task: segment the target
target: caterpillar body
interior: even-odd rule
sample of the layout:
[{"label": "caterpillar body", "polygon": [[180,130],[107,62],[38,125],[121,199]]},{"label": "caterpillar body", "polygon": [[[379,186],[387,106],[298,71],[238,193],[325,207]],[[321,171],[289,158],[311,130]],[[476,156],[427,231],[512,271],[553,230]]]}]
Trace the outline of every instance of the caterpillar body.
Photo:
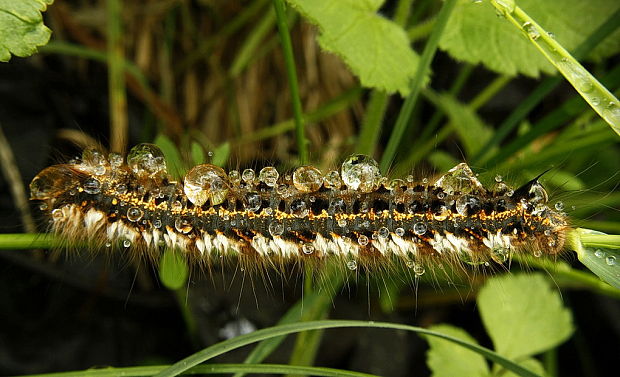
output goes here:
[{"label": "caterpillar body", "polygon": [[86,242],[95,248],[125,250],[132,255],[156,261],[165,248],[179,249],[191,263],[208,264],[230,255],[266,264],[341,258],[351,270],[363,265],[398,262],[422,275],[425,266],[449,263],[487,264],[491,261],[503,263],[516,253],[557,255],[562,249],[568,225],[564,214],[547,206],[547,194],[536,178],[515,191],[501,182],[492,190],[485,189],[467,165],[462,162],[434,182],[396,179],[389,181],[379,173],[378,164],[368,156],[354,155],[345,160],[340,170],[324,174],[312,166],[302,166],[290,174],[280,175],[274,167],[265,167],[257,174],[252,170],[226,172],[217,166],[205,164],[192,168],[180,183],[175,181],[166,173],[166,162],[160,149],[153,144],[139,144],[131,150],[126,161],[118,154],[111,153],[107,158],[100,152],[86,149],[80,162],[49,166],[39,173],[30,184],[31,197],[50,218],[51,230],[71,240]]}]

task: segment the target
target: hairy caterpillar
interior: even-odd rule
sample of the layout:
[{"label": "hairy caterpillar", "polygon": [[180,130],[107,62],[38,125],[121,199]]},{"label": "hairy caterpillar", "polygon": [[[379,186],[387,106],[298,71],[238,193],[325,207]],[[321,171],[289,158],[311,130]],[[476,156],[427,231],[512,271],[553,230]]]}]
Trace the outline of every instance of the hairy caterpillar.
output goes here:
[{"label": "hairy caterpillar", "polygon": [[368,156],[353,155],[342,164],[340,171],[332,171],[324,175],[314,167],[304,166],[282,177],[274,167],[265,167],[257,174],[252,170],[226,172],[217,166],[206,164],[193,167],[180,183],[173,181],[166,171],[166,162],[159,148],[151,144],[139,144],[131,150],[125,162],[120,155],[112,153],[106,159],[99,151],[85,150],[81,161],[48,167],[39,173],[30,184],[31,199],[41,202],[40,207],[50,218],[51,230],[72,240],[86,242],[96,248],[126,250],[129,254],[155,261],[165,247],[180,249],[190,262],[207,265],[224,257],[233,255],[267,265],[297,261],[313,261],[340,257],[349,269],[381,263],[399,263],[414,270],[416,275],[424,274],[424,266],[450,263],[487,264],[492,261],[503,264],[515,253],[556,255],[562,250],[568,225],[564,214],[547,206],[547,194],[536,178],[515,191],[501,182],[492,190],[485,189],[466,164],[461,163],[433,183],[398,179],[390,181],[380,175],[377,163]]}]

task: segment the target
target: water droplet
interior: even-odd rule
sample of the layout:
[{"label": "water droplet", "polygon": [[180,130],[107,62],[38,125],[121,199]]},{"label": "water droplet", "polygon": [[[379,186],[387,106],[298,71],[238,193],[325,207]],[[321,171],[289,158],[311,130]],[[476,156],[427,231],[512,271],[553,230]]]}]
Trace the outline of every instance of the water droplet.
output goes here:
[{"label": "water droplet", "polygon": [[553,32],[549,31],[548,30],[547,34],[549,38],[554,39],[555,39],[555,34]]},{"label": "water droplet", "polygon": [[122,195],[126,193],[127,191],[127,186],[123,184],[119,184],[119,185],[115,187],[115,190],[117,194]]},{"label": "water droplet", "polygon": [[612,266],[616,265],[616,256],[611,255],[606,258],[606,264],[610,266]]},{"label": "water droplet", "polygon": [[499,175],[496,175],[494,179],[495,179],[496,182],[499,183],[503,181],[503,177],[502,176],[498,174]]},{"label": "water droplet", "polygon": [[290,196],[292,193],[292,189],[288,186],[290,185],[283,184],[276,186],[276,193],[282,197],[282,198],[286,198]]},{"label": "water droplet", "polygon": [[559,201],[556,204],[555,202],[554,208],[559,211],[560,211],[564,210],[564,206],[563,202]]},{"label": "water droplet", "polygon": [[127,219],[130,221],[135,222],[139,221],[142,217],[143,213],[141,209],[137,207],[130,207],[127,211]]},{"label": "water droplet", "polygon": [[292,213],[299,216],[303,216],[307,215],[307,206],[305,201],[301,199],[297,199],[292,202],[290,206],[290,209]]},{"label": "water droplet", "polygon": [[543,232],[545,236],[550,236],[551,234],[551,230],[548,229]]},{"label": "water droplet", "polygon": [[208,151],[207,153],[208,157],[212,157],[214,156],[214,152],[212,151]]},{"label": "water droplet", "polygon": [[302,246],[302,250],[304,254],[309,255],[313,253],[315,249],[313,245],[310,243],[306,243]]},{"label": "water droplet", "polygon": [[482,0],[471,0],[471,2],[475,4],[479,4],[482,3]]},{"label": "water droplet", "polygon": [[540,183],[536,182],[532,184],[529,190],[530,198],[531,196],[530,202],[534,204],[541,203],[547,203],[548,199],[548,196],[545,190]]},{"label": "water droplet", "polygon": [[209,199],[211,205],[215,205],[220,204],[225,201],[229,188],[228,177],[222,168],[209,164],[202,164],[194,167],[187,173],[184,179],[183,191],[187,196],[188,200],[196,206],[202,206]]},{"label": "water droplet", "polygon": [[123,246],[126,248],[130,247],[131,245],[131,241],[129,240],[124,240],[123,242]]},{"label": "water droplet", "polygon": [[153,175],[166,172],[166,163],[164,155],[160,148],[153,144],[143,143],[135,146],[131,149],[127,157],[127,163],[133,172],[139,175]]},{"label": "water droplet", "polygon": [[379,227],[378,233],[379,237],[384,238],[388,238],[390,234],[390,232],[388,228],[386,227],[381,227],[380,229]]},{"label": "water droplet", "polygon": [[178,217],[180,218],[176,218],[175,223],[175,229],[180,232],[184,234],[186,234],[190,232],[193,228],[193,227],[192,223],[190,219],[186,218]]},{"label": "water droplet", "polygon": [[87,178],[83,185],[83,189],[85,193],[92,194],[96,194],[100,193],[101,189],[101,185],[100,181],[95,178],[90,177],[92,178]]},{"label": "water droplet", "polygon": [[109,161],[111,168],[119,168],[123,163],[123,158],[121,154],[113,152],[111,152],[108,156]]},{"label": "water droplet", "polygon": [[173,202],[171,206],[172,211],[178,212],[182,210],[183,208],[183,207],[182,203],[178,200],[177,200]]},{"label": "water droplet", "polygon": [[405,230],[403,228],[399,227],[395,229],[395,234],[400,237],[401,237],[405,234]]},{"label": "water droplet", "polygon": [[421,235],[425,234],[427,230],[427,226],[424,223],[418,222],[414,224],[413,229],[413,230],[416,235]]},{"label": "water droplet", "polygon": [[469,195],[462,195],[456,199],[455,204],[456,209],[457,213],[463,216],[467,215],[469,209],[476,209],[478,205],[479,201],[475,196]]},{"label": "water droplet", "polygon": [[538,40],[540,37],[540,33],[537,27],[535,26],[530,22],[525,22],[522,26],[523,28],[526,32],[529,37],[534,41]]},{"label": "water droplet", "polygon": [[267,207],[263,209],[263,213],[268,216],[274,215],[273,214],[273,209],[271,207]]},{"label": "water droplet", "polygon": [[558,64],[558,68],[562,71],[570,82],[580,91],[585,93],[589,93],[594,89],[594,85],[591,79],[589,74],[579,63],[567,60],[568,59],[562,59]]},{"label": "water droplet", "polygon": [[256,212],[261,208],[262,202],[261,196],[257,193],[253,192],[249,192],[246,196],[247,205],[246,210],[253,212]]},{"label": "water droplet", "polygon": [[413,260],[409,259],[408,258],[405,262],[406,267],[410,268],[414,268],[416,264],[415,263]]},{"label": "water droplet", "polygon": [[266,167],[262,169],[261,169],[259,173],[259,180],[264,183],[268,186],[270,187],[274,187],[277,185],[277,181],[279,177],[279,173],[275,167]]},{"label": "water droplet", "polygon": [[446,197],[446,193],[442,192],[444,191],[439,191],[437,194],[437,198],[440,199],[444,199]]},{"label": "water droplet", "polygon": [[599,106],[601,102],[600,98],[596,97],[591,97],[590,100],[592,104],[592,105],[597,106]]},{"label": "water droplet", "polygon": [[44,211],[48,209],[49,207],[47,203],[42,203],[39,205],[39,209],[42,211]]},{"label": "water droplet", "polygon": [[67,188],[75,184],[75,172],[65,165],[57,165],[46,168],[35,177],[30,184],[30,199],[41,200],[54,198],[67,190]]},{"label": "water droplet", "polygon": [[101,152],[94,149],[85,149],[82,154],[82,167],[96,175],[101,175],[105,174],[106,170],[107,161]]},{"label": "water droplet", "polygon": [[418,263],[419,264],[415,264],[414,268],[413,266],[413,271],[416,276],[421,276],[425,273],[425,269],[422,265]]},{"label": "water droplet", "polygon": [[509,254],[509,250],[502,248],[497,248],[491,251],[491,259],[492,259],[496,262],[501,264],[507,261],[508,259]]},{"label": "water droplet", "polygon": [[106,248],[110,248],[112,245],[113,244],[109,241],[107,241],[106,240],[105,245]]},{"label": "water droplet", "polygon": [[502,14],[502,16],[513,13],[515,9],[515,0],[492,0],[494,2],[498,5]]},{"label": "water droplet", "polygon": [[254,181],[255,177],[255,173],[253,169],[245,169],[242,174],[242,177],[243,181],[249,184],[250,184]]},{"label": "water droplet", "polygon": [[368,237],[367,236],[362,234],[361,236],[360,234],[357,241],[360,246],[364,246],[368,245],[369,241]]},{"label": "water droplet", "polygon": [[62,219],[64,216],[62,210],[58,209],[53,209],[51,213],[52,219],[56,221]]},{"label": "water droplet", "polygon": [[606,255],[605,254],[602,250],[598,249],[594,252],[594,255],[598,258],[602,258]]},{"label": "water droplet", "polygon": [[319,190],[322,184],[323,180],[322,173],[316,168],[309,166],[303,166],[298,168],[294,171],[292,179],[294,185],[296,189],[302,192],[314,192]]},{"label": "water droplet", "polygon": [[275,237],[275,236],[279,236],[283,234],[284,232],[284,225],[278,221],[273,221],[269,224],[268,228],[271,235]]},{"label": "water droplet", "polygon": [[550,247],[554,247],[556,245],[556,241],[552,239],[550,241],[549,239],[548,246]]},{"label": "water droplet", "polygon": [[362,192],[370,192],[375,189],[378,179],[381,177],[378,164],[375,160],[368,156],[359,154],[350,156],[342,165],[341,170],[342,179],[348,188],[354,190],[358,190]]},{"label": "water droplet", "polygon": [[534,257],[538,257],[537,258],[542,256],[542,251],[537,249],[538,250],[534,250],[533,253]]},{"label": "water droplet", "polygon": [[337,222],[340,227],[345,227],[347,226],[347,222],[346,219],[342,218],[337,221]]},{"label": "water droplet", "polygon": [[484,192],[483,186],[475,176],[468,165],[464,163],[461,163],[450,170],[435,183],[434,186],[443,189],[443,191],[449,195],[452,195],[456,193],[466,194]]},{"label": "water droplet", "polygon": [[236,170],[231,170],[228,174],[229,180],[230,178],[231,183],[235,184],[239,184],[241,180],[240,173]]},{"label": "water droplet", "polygon": [[620,124],[620,109],[617,104],[611,103],[610,103],[607,108],[604,109],[602,114],[606,121],[611,124]]},{"label": "water droplet", "polygon": [[346,262],[346,264],[347,268],[352,271],[357,269],[357,261],[355,260],[350,260]]},{"label": "water droplet", "polygon": [[[429,182],[428,177],[427,179],[426,177],[422,179],[422,183],[423,185],[427,185]],[[413,178],[412,175],[411,177]]]},{"label": "water droplet", "polygon": [[340,189],[342,185],[342,181],[340,178],[340,174],[336,171],[330,171],[325,175],[324,180],[324,184],[326,188],[336,189]]}]

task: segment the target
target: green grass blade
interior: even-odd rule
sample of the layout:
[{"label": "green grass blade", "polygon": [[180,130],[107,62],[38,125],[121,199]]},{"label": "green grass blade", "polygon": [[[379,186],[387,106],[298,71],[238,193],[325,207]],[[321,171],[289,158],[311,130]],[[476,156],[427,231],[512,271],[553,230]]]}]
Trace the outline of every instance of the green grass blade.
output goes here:
[{"label": "green grass blade", "polygon": [[422,87],[424,78],[427,76],[430,66],[439,44],[439,40],[454,8],[458,0],[447,0],[443,5],[438,15],[432,32],[426,44],[415,75],[410,85],[410,93],[406,99],[400,112],[393,130],[391,134],[380,164],[381,172],[386,173],[395,157],[402,138],[409,122],[410,117]]},{"label": "green grass blade", "polygon": [[40,249],[59,248],[67,245],[67,241],[56,235],[47,233],[21,233],[17,234],[0,234],[0,250],[25,250]]},{"label": "green grass blade", "polygon": [[379,138],[382,125],[389,100],[389,95],[385,92],[377,90],[372,90],[369,101],[368,101],[363,121],[355,150],[356,153],[372,156],[376,148]]},{"label": "green grass blade", "polygon": [[276,17],[287,74],[295,123],[295,132],[299,156],[300,164],[304,165],[308,163],[308,148],[306,139],[302,108],[297,77],[295,60],[294,59],[293,50],[288,28],[284,0],[273,0]]},{"label": "green grass blade", "polygon": [[[559,77],[548,77],[522,102],[518,105],[506,119],[500,125],[493,136],[472,160],[473,165],[485,161],[485,156],[493,147],[498,146],[519,123],[563,80]],[[620,24],[620,9],[613,14],[579,46],[574,50],[573,55],[576,59],[580,59],[586,56],[591,51],[603,40],[618,28]]]},{"label": "green grass blade", "polygon": [[[215,374],[236,373],[234,372],[260,374],[286,374],[291,373],[317,376],[336,377],[374,377],[375,375],[339,369],[320,367],[296,366],[277,364],[213,364],[196,366],[182,373],[186,375]],[[43,374],[28,375],[28,377],[132,377],[151,376],[169,367],[169,365],[157,365],[153,366],[147,366],[120,368],[112,368],[90,369],[81,371],[63,372]]]},{"label": "green grass blade", "polygon": [[620,290],[620,235],[607,235],[603,233],[588,229],[578,228],[569,235],[569,241],[576,252],[579,260],[602,280],[608,283],[614,287]]},{"label": "green grass blade", "polygon": [[517,6],[506,7],[503,1],[490,1],[511,23],[528,36],[530,40],[539,50],[573,86],[586,101],[611,127],[620,136],[620,103],[616,97],[595,78],[569,53],[524,11]]},{"label": "green grass blade", "polygon": [[206,348],[174,364],[156,375],[158,377],[171,377],[176,376],[199,364],[230,351],[249,344],[269,338],[305,331],[335,328],[358,327],[393,329],[409,331],[436,337],[458,344],[482,355],[488,359],[521,376],[535,376],[537,375],[519,365],[488,349],[450,336],[423,328],[393,323],[340,320],[325,320],[283,325],[259,330],[227,340]]},{"label": "green grass blade", "polygon": [[[516,138],[513,142],[503,147],[492,157],[486,162],[487,166],[494,166],[498,165],[528,145],[540,136],[553,130],[561,126],[574,117],[581,113],[586,107],[579,97],[575,96],[567,101],[562,105],[535,124],[533,126],[529,132]],[[615,87],[620,84],[620,64],[607,74],[604,80],[608,86]]]}]

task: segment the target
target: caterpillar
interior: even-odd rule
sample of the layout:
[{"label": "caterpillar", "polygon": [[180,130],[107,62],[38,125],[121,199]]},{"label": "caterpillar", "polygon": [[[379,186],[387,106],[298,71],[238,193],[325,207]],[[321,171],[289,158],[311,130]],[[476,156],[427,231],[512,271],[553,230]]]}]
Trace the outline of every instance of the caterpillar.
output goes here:
[{"label": "caterpillar", "polygon": [[94,249],[120,250],[156,262],[165,248],[179,249],[191,264],[208,265],[223,258],[234,256],[262,264],[320,261],[329,258],[340,258],[350,270],[374,264],[400,263],[421,276],[426,266],[453,263],[475,265],[506,262],[516,253],[554,256],[562,251],[568,226],[567,218],[560,208],[550,209],[546,191],[536,178],[515,190],[500,181],[492,190],[483,186],[466,163],[459,164],[432,183],[426,178],[417,183],[411,178],[389,180],[380,174],[377,162],[365,155],[353,155],[342,163],[340,170],[323,174],[315,167],[303,166],[283,176],[273,167],[266,167],[257,172],[251,169],[225,172],[222,168],[208,164],[196,165],[178,183],[168,175],[163,152],[154,144],[140,144],[131,149],[125,161],[120,154],[110,153],[107,157],[95,150],[85,150],[80,161],[46,167],[30,183],[31,198],[49,218],[51,230],[67,239],[88,243]]}]

